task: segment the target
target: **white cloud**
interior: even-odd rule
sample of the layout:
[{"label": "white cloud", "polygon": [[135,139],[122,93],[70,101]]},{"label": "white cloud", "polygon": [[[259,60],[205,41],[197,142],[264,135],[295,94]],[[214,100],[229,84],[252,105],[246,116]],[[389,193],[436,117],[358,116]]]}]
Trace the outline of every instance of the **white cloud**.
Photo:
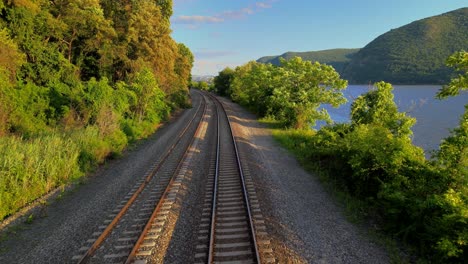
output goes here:
[{"label": "white cloud", "polygon": [[271,2],[258,2],[254,5],[256,5],[256,7],[263,9],[272,8]]},{"label": "white cloud", "polygon": [[253,15],[263,9],[272,8],[272,3],[278,0],[270,0],[262,2],[257,2],[254,4],[244,8],[237,10],[230,10],[226,11],[210,16],[205,16],[197,15],[189,16],[183,15],[172,19],[173,24],[184,24],[189,25],[189,28],[193,29],[198,28],[194,25],[207,24],[222,23],[229,19],[239,19],[247,17],[245,16]]}]

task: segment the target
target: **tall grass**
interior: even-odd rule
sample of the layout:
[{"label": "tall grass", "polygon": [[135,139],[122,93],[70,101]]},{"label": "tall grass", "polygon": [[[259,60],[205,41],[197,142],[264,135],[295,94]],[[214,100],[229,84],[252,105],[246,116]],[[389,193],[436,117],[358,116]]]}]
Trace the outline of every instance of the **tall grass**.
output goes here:
[{"label": "tall grass", "polygon": [[0,220],[15,212],[20,208],[56,187],[64,183],[77,178],[83,174],[80,169],[78,161],[80,153],[80,147],[70,139],[62,135],[52,134],[40,136],[36,138],[27,140],[12,136],[0,138]]},{"label": "tall grass", "polygon": [[[66,184],[83,176],[87,172],[91,171],[111,156],[120,155],[130,140],[134,141],[148,136],[156,130],[159,119],[152,123],[147,121],[133,124],[129,124],[122,129],[118,127],[106,130],[105,134],[100,126],[93,125],[64,132],[43,132],[27,139],[15,136],[8,136],[0,137],[0,220],[16,212],[21,208],[59,186]],[[129,129],[131,133],[126,133],[125,127]]]}]

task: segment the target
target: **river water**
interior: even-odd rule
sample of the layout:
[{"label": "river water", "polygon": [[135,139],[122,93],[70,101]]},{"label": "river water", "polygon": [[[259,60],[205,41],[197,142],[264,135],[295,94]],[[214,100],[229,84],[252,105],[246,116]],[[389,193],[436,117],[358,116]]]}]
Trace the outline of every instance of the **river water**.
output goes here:
[{"label": "river water", "polygon": [[[437,150],[441,140],[449,135],[450,130],[458,126],[460,118],[464,111],[464,105],[468,103],[468,92],[462,92],[459,96],[441,100],[435,98],[437,92],[442,86],[430,85],[394,85],[394,90],[395,100],[400,110],[417,119],[417,123],[413,127],[413,143],[418,146],[422,147],[428,155],[431,150]],[[366,85],[350,85],[344,92],[348,102],[337,109],[326,107],[335,122],[349,122],[350,107],[353,100],[363,93],[364,93],[373,87]]]}]

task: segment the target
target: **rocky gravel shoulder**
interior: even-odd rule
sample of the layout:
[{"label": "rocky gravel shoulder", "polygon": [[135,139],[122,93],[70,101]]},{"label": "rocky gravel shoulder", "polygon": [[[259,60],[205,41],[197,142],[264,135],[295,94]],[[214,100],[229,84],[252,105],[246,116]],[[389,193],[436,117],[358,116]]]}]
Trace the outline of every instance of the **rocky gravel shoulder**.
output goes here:
[{"label": "rocky gravel shoulder", "polygon": [[267,127],[257,122],[256,117],[230,101],[224,99],[223,102],[227,108],[241,152],[249,156],[249,166],[264,217],[271,239],[274,254],[278,263],[390,263],[390,257],[384,248],[365,235],[366,230],[362,227],[351,224],[346,218],[342,209],[322,186],[316,176],[309,173],[302,169],[294,157],[276,143]]}]

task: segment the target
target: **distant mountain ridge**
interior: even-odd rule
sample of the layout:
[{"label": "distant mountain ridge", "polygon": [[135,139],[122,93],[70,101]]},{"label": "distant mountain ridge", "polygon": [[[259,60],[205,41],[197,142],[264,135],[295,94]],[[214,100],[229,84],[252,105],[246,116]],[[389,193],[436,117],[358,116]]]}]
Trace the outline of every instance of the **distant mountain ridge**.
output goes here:
[{"label": "distant mountain ridge", "polygon": [[295,56],[301,57],[305,60],[315,61],[331,65],[338,71],[343,78],[354,84],[365,84],[383,80],[395,84],[444,84],[448,82],[454,71],[445,66],[446,59],[453,53],[460,50],[468,50],[468,8],[462,8],[447,13],[422,19],[392,30],[381,35],[361,49],[336,49],[307,52],[288,52],[278,56],[270,56],[259,58],[257,62],[279,65],[280,58],[290,59]]},{"label": "distant mountain ridge", "polygon": [[333,66],[338,72],[342,72],[344,68],[347,64],[352,58],[360,49],[330,49],[328,50],[317,51],[301,52],[287,52],[281,55],[275,56],[269,56],[263,57],[257,60],[257,62],[264,63],[270,63],[276,65],[280,65],[280,57],[288,60],[297,56],[303,58],[304,60],[315,61]]},{"label": "distant mountain ridge", "polygon": [[468,51],[468,8],[462,8],[450,12],[416,21],[388,32],[378,37],[363,48],[354,56],[352,61],[346,66],[342,75],[352,83],[361,83],[361,84],[383,80],[395,84],[443,84],[449,81],[452,70],[445,66],[446,59],[453,53],[463,49]]}]

